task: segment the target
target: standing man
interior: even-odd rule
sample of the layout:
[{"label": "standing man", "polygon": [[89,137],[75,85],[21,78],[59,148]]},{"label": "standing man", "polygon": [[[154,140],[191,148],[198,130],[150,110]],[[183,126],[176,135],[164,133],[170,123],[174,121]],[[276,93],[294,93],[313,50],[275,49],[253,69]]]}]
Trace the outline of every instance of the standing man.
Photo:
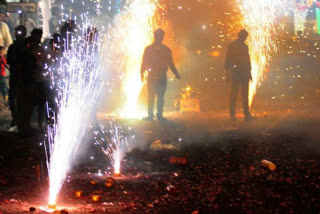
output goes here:
[{"label": "standing man", "polygon": [[251,72],[251,65],[249,51],[248,47],[245,43],[249,33],[245,30],[241,30],[238,35],[238,39],[232,43],[228,47],[226,59],[225,66],[227,72],[226,74],[227,82],[231,81],[230,107],[230,117],[232,121],[236,120],[235,113],[236,100],[238,95],[239,87],[241,87],[242,96],[242,100],[244,115],[244,120],[251,120],[252,118],[249,109],[248,101],[249,87],[249,83],[252,79]]},{"label": "standing man", "polygon": [[9,105],[11,112],[12,118],[11,125],[12,127],[17,125],[17,111],[16,100],[18,83],[17,78],[18,73],[18,69],[19,65],[21,68],[21,59],[24,53],[26,47],[25,44],[24,40],[26,36],[26,27],[22,25],[21,25],[15,28],[15,37],[16,39],[13,44],[9,47],[7,55],[7,62],[10,66],[9,92]]},{"label": "standing man", "polygon": [[163,117],[164,97],[167,86],[167,72],[169,67],[174,74],[175,74],[176,78],[180,80],[180,76],[174,64],[171,51],[169,48],[162,43],[165,33],[162,29],[159,29],[154,32],[154,43],[149,46],[145,48],[141,68],[141,79],[143,82],[145,72],[147,72],[148,96],[148,117],[145,118],[145,120],[153,120],[154,116],[153,112],[155,95],[157,96],[157,118],[160,122],[167,119]]}]

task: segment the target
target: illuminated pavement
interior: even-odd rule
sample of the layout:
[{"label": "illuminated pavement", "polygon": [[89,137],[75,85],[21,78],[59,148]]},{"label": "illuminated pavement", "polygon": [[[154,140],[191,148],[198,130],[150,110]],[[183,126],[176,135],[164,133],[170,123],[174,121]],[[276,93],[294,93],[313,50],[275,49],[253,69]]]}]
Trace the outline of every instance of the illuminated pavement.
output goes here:
[{"label": "illuminated pavement", "polygon": [[[237,122],[228,121],[227,112],[209,112],[181,114],[177,113],[167,113],[169,121],[161,123],[132,120],[125,121],[132,129],[138,143],[135,149],[128,153],[122,165],[123,177],[117,178],[111,188],[105,188],[106,175],[101,177],[96,175],[97,170],[108,166],[107,162],[97,156],[95,160],[80,164],[72,173],[70,182],[66,183],[59,197],[60,206],[66,206],[71,213],[105,213],[191,213],[197,210],[201,213],[220,213],[241,212],[254,213],[258,210],[264,213],[271,213],[307,210],[314,213],[320,210],[315,204],[319,204],[320,168],[319,155],[320,151],[318,141],[319,137],[320,111],[310,110],[300,111],[278,111],[259,113],[255,121],[243,122],[240,116]],[[0,210],[4,213],[24,213],[31,207],[45,206],[47,194],[47,184],[38,182],[34,167],[43,158],[43,148],[35,145],[41,138],[20,139],[13,133],[1,132],[0,197]],[[172,156],[186,157],[189,162],[187,166],[174,166],[167,161]],[[168,151],[161,149],[157,151],[152,150],[152,144],[159,139],[162,145],[173,145],[178,150]],[[272,161],[278,166],[274,173],[261,167],[260,162],[263,158]],[[100,202],[94,204],[90,198],[92,194],[102,195]],[[75,195],[75,191],[83,190],[83,197],[79,199]],[[97,185],[90,184],[89,180],[97,180]]]}]

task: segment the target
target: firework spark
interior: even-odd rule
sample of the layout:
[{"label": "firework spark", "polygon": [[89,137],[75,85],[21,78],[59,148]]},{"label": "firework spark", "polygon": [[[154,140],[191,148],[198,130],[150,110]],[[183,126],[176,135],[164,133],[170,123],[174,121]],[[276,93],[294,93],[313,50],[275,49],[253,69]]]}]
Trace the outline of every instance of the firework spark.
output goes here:
[{"label": "firework spark", "polygon": [[123,131],[122,127],[118,125],[116,125],[110,121],[108,122],[110,123],[105,126],[100,124],[100,129],[97,133],[96,131],[97,136],[95,137],[96,141],[96,144],[100,146],[102,151],[110,162],[113,167],[114,173],[114,174],[119,175],[121,172],[121,162],[123,158],[123,155],[126,150],[128,150],[128,140]]},{"label": "firework spark", "polygon": [[87,28],[89,25],[85,20],[81,20],[86,23],[82,26],[80,36],[73,35],[71,41],[65,41],[71,43],[65,46],[71,48],[64,51],[60,64],[59,70],[61,78],[55,84],[60,86],[59,103],[59,109],[55,125],[48,129],[48,135],[49,147],[47,156],[51,158],[48,164],[50,182],[49,187],[49,204],[52,205],[56,204],[57,197],[67,175],[72,166],[73,157],[85,133],[88,123],[92,118],[94,111],[93,107],[97,100],[102,85],[100,79],[102,69],[96,67],[97,49],[96,42],[97,38],[93,40],[89,39]]},{"label": "firework spark", "polygon": [[146,114],[144,108],[138,102],[138,98],[143,86],[139,75],[142,56],[145,47],[153,42],[153,32],[156,27],[155,16],[158,4],[158,0],[129,0],[125,6],[123,11],[118,16],[115,21],[115,26],[112,30],[113,39],[112,43],[118,45],[115,47],[116,53],[113,57],[121,58],[119,63],[114,63],[117,67],[116,69],[122,68],[123,73],[122,88],[125,100],[125,104],[120,111],[120,117],[137,118],[144,116]]},{"label": "firework spark", "polygon": [[276,15],[277,7],[278,9],[282,1],[278,0],[236,0],[239,2],[241,13],[243,17],[242,21],[243,25],[249,33],[248,45],[249,45],[251,61],[252,69],[252,81],[250,87],[249,102],[251,106],[258,87],[262,83],[263,79],[263,74],[271,58],[271,54],[276,50],[276,44],[272,38],[272,34],[276,32],[275,31],[274,23]]}]

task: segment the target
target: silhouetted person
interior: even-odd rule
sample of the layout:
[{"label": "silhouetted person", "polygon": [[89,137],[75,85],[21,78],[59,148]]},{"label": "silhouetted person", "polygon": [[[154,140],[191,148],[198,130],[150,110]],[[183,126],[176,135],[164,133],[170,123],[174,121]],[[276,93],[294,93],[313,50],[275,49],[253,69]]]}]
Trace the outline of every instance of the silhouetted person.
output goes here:
[{"label": "silhouetted person", "polygon": [[4,56],[6,52],[6,51],[5,47],[1,46],[0,47],[0,91],[2,95],[4,100],[5,100],[8,92],[8,89],[6,81],[6,74],[5,70],[7,65],[7,62]]},{"label": "silhouetted person", "polygon": [[227,73],[226,77],[227,81],[231,80],[230,108],[230,114],[231,120],[236,120],[235,113],[235,109],[237,96],[240,88],[242,93],[242,100],[244,115],[245,120],[249,120],[253,118],[252,117],[249,111],[248,99],[249,87],[249,83],[252,79],[251,72],[251,65],[248,46],[245,44],[245,40],[246,40],[248,36],[248,32],[245,30],[241,30],[238,35],[238,39],[229,45],[226,58],[225,66]]},{"label": "silhouetted person", "polygon": [[72,37],[76,34],[77,30],[77,26],[75,21],[73,20],[67,20],[62,26],[60,30],[60,34],[62,39],[63,47],[64,45],[64,50],[69,50],[71,47],[72,41]]},{"label": "silhouetted person", "polygon": [[155,95],[157,96],[157,120],[167,120],[163,117],[164,97],[167,86],[167,72],[169,67],[174,74],[175,74],[176,78],[180,80],[180,76],[174,64],[171,51],[169,48],[162,43],[165,33],[162,29],[159,29],[154,32],[154,43],[149,46],[145,48],[141,68],[141,79],[143,82],[145,72],[147,72],[148,98],[148,116],[145,120],[153,120],[154,116],[153,112]]},{"label": "silhouetted person", "polygon": [[19,64],[21,67],[21,58],[25,50],[25,44],[24,40],[26,35],[26,27],[21,25],[16,28],[15,29],[15,37],[16,39],[13,44],[9,47],[7,55],[7,62],[10,66],[9,93],[9,107],[11,111],[12,120],[11,122],[11,126],[15,126],[17,122],[17,108],[16,104],[17,88],[17,71]]},{"label": "silhouetted person", "polygon": [[35,103],[38,107],[38,126],[41,127],[42,122],[44,114],[44,92],[45,94],[44,85],[44,77],[43,72],[45,60],[45,56],[43,48],[41,47],[42,29],[34,29],[31,34],[31,37],[29,37],[25,40],[26,48],[23,54],[21,71],[19,68],[18,77],[19,85],[18,100],[18,124],[19,132],[24,135],[26,134],[28,135],[34,133],[34,131],[31,127],[31,118]]}]

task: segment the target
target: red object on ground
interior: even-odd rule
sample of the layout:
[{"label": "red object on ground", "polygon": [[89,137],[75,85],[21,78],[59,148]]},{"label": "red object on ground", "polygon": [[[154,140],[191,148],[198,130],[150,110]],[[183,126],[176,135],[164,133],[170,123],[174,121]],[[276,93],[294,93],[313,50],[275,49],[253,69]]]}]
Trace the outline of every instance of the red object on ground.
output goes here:
[{"label": "red object on ground", "polygon": [[170,164],[177,165],[186,165],[188,162],[187,158],[183,157],[170,157],[169,160]]}]

